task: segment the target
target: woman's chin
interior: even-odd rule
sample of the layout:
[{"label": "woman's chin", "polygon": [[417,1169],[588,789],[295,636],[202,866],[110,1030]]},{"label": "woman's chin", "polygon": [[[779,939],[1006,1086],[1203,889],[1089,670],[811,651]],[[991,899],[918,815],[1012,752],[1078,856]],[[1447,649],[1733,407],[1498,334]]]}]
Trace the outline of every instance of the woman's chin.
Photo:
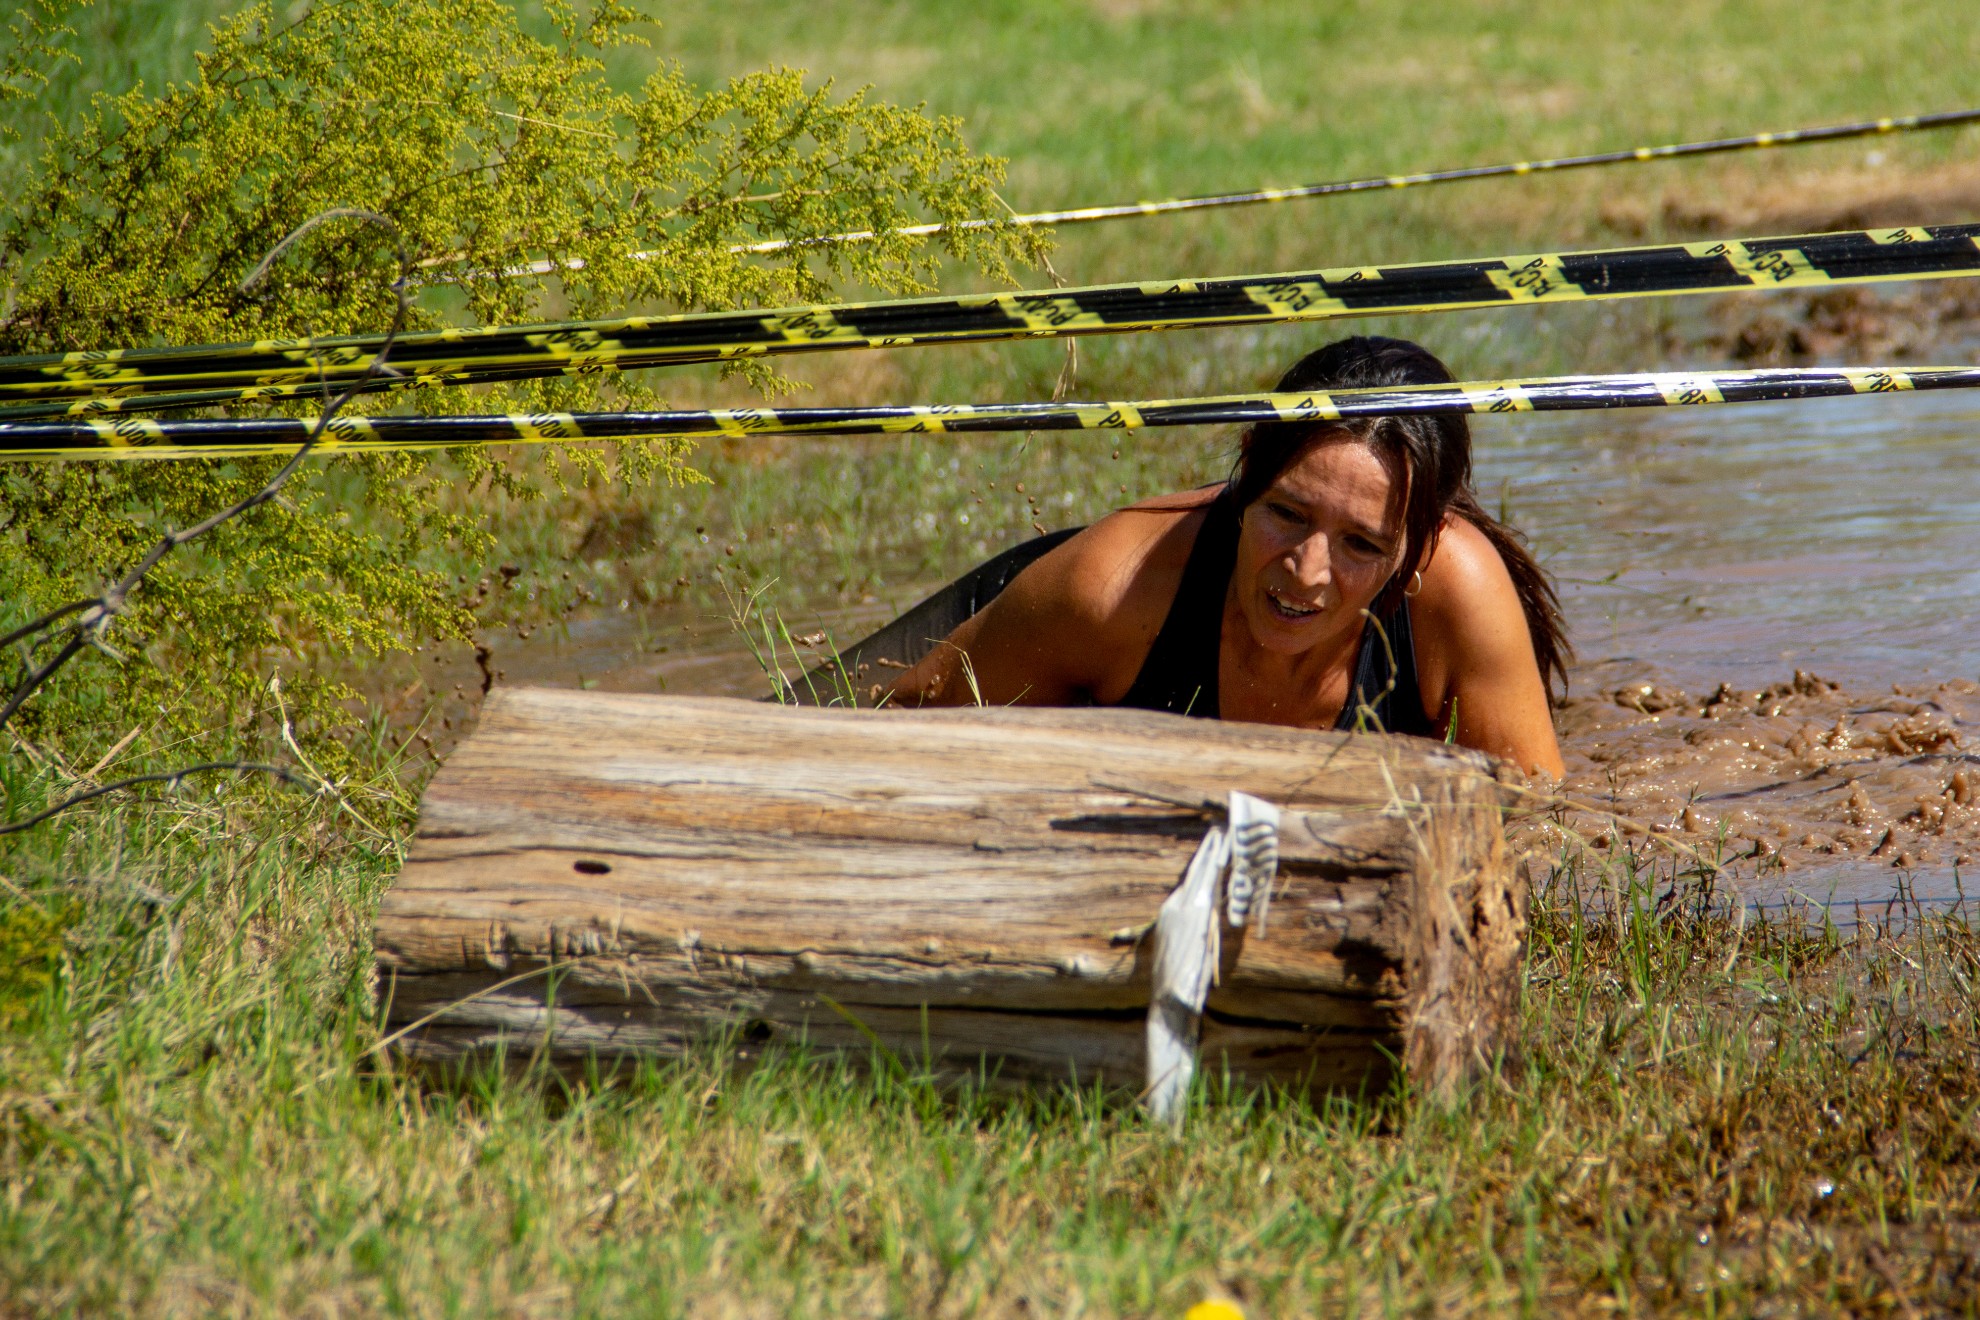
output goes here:
[{"label": "woman's chin", "polygon": [[1261,649],[1278,654],[1293,655],[1304,653],[1320,643],[1326,637],[1328,618],[1319,612],[1305,617],[1291,617],[1267,604],[1248,613],[1247,621],[1253,640]]}]

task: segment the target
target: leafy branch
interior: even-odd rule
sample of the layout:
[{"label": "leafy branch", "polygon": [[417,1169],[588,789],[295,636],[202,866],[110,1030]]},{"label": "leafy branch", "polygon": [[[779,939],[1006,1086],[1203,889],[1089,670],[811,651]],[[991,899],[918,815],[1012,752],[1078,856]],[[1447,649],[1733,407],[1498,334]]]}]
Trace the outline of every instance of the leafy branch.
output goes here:
[{"label": "leafy branch", "polygon": [[[400,272],[392,284],[397,309],[380,348],[356,382],[327,401],[297,452],[257,490],[192,525],[168,532],[101,594],[65,604],[0,639],[0,649],[25,642],[31,651],[62,642],[51,658],[37,667],[32,661],[0,711],[0,728],[4,728],[19,710],[67,663],[87,645],[122,660],[103,638],[110,625],[125,612],[131,595],[169,554],[274,499],[318,444],[334,415],[361,392],[362,384],[390,370],[386,363],[394,342],[403,329],[410,304],[404,288],[413,267],[400,239],[399,226],[387,216],[360,208],[338,207],[319,213],[296,228],[275,245],[239,287],[244,295],[261,282],[284,252],[312,230],[338,219],[355,219],[387,230],[394,247]],[[28,828],[73,807],[117,790],[164,781],[175,786],[189,775],[224,769],[261,771],[291,782],[304,782],[286,768],[243,761],[207,762],[177,771],[134,776],[78,793],[26,820],[0,826],[0,836]]]}]

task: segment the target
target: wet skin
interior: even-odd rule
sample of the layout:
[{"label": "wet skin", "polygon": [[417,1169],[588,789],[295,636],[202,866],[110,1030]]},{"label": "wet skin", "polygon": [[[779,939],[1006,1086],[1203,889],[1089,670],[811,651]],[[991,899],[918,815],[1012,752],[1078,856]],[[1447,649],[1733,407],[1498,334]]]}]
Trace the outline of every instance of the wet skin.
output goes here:
[{"label": "wet skin", "polygon": [[[1346,702],[1365,617],[1405,554],[1400,476],[1357,439],[1326,435],[1308,445],[1265,492],[1243,511],[1236,562],[1224,605],[1219,672],[1221,718],[1316,728],[1332,728]],[[895,683],[893,700],[907,704],[1117,704],[1132,686],[1174,599],[1206,507],[1218,493],[1214,489],[1152,499],[1109,515],[1028,567],[993,602]],[[1455,517],[1446,519],[1411,605],[1421,697],[1439,728],[1454,728],[1456,741],[1556,777],[1563,769],[1544,689],[1518,597],[1502,560],[1481,531]]]}]

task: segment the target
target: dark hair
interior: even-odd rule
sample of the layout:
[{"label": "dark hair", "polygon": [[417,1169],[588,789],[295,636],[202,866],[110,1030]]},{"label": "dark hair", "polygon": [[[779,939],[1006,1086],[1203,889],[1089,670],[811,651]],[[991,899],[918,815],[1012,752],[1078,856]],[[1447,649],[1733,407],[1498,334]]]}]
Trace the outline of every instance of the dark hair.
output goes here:
[{"label": "dark hair", "polygon": [[[1241,510],[1260,498],[1312,439],[1343,434],[1366,445],[1401,475],[1405,491],[1403,559],[1372,608],[1384,617],[1398,606],[1413,576],[1434,550],[1444,518],[1453,514],[1478,527],[1506,564],[1521,602],[1543,681],[1552,701],[1556,678],[1566,690],[1566,664],[1571,655],[1555,588],[1515,530],[1493,518],[1481,507],[1471,486],[1471,443],[1467,419],[1461,415],[1389,415],[1341,421],[1262,422],[1245,432],[1228,490]],[[1454,376],[1440,360],[1416,343],[1384,337],[1358,336],[1337,341],[1303,357],[1279,381],[1277,391],[1288,392],[1452,383]]]}]

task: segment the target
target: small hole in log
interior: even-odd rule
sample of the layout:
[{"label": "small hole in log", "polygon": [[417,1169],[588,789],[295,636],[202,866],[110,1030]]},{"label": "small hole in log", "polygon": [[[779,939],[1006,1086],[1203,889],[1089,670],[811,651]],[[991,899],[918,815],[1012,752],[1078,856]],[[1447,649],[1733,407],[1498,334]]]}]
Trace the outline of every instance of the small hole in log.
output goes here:
[{"label": "small hole in log", "polygon": [[589,875],[600,875],[609,874],[613,868],[609,864],[601,861],[585,859],[575,862],[573,868],[578,873]]}]

